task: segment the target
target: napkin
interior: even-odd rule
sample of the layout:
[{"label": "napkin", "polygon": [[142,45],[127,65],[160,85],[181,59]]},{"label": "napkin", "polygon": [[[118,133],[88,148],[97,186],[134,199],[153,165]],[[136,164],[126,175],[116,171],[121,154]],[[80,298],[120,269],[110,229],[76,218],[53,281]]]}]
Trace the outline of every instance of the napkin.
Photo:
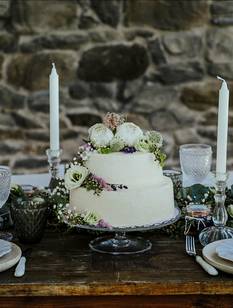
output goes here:
[{"label": "napkin", "polygon": [[11,252],[12,247],[10,242],[3,240],[0,239],[0,257],[2,257],[7,254]]},{"label": "napkin", "polygon": [[233,262],[233,241],[232,239],[230,240],[220,244],[216,247],[216,252],[219,257]]}]

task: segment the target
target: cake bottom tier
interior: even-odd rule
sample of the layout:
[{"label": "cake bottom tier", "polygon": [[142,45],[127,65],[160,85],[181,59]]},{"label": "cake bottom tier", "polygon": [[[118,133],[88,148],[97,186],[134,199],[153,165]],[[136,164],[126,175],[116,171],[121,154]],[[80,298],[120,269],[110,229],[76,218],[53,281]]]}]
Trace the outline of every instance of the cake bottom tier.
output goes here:
[{"label": "cake bottom tier", "polygon": [[125,190],[113,191],[102,191],[100,196],[93,194],[94,193],[83,188],[79,188],[71,191],[70,196],[70,205],[77,213],[94,212],[98,214],[100,218],[109,224],[114,227],[130,227],[151,225],[157,222],[164,221],[170,218],[174,215],[174,203],[173,188],[171,180],[164,176],[160,184],[134,188],[129,188]]}]

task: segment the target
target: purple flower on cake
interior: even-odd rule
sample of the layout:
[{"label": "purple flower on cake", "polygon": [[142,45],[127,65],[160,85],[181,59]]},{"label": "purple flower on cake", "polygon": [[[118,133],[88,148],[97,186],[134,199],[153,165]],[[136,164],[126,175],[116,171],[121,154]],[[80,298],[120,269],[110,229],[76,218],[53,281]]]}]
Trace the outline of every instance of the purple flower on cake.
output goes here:
[{"label": "purple flower on cake", "polygon": [[109,191],[113,191],[113,190],[110,184],[109,184],[102,178],[95,175],[92,175],[92,179],[98,182],[99,184],[104,190]]},{"label": "purple flower on cake", "polygon": [[121,151],[125,153],[132,153],[136,152],[136,151],[135,147],[131,146],[132,147],[127,146],[125,147],[121,150]]},{"label": "purple flower on cake", "polygon": [[123,116],[116,113],[112,113],[108,112],[105,116],[103,120],[104,125],[111,129],[111,130],[115,130],[118,126],[124,123],[124,121],[125,121]]},{"label": "purple flower on cake", "polygon": [[93,148],[91,144],[89,143],[85,143],[79,147],[79,150],[82,151],[88,151],[88,152],[93,150]]},{"label": "purple flower on cake", "polygon": [[79,165],[75,165],[71,164],[70,168],[66,171],[64,179],[65,181],[65,185],[66,189],[71,190],[80,187],[86,178],[89,173],[89,171],[86,167]]},{"label": "purple flower on cake", "polygon": [[112,131],[102,123],[98,123],[94,125],[88,130],[90,140],[93,145],[98,148],[100,147],[104,147],[109,146],[110,143],[114,136]]},{"label": "purple flower on cake", "polygon": [[102,219],[101,218],[96,226],[101,228],[105,228],[112,229],[112,226],[108,223]]},{"label": "purple flower on cake", "polygon": [[120,138],[125,144],[125,145],[130,147],[135,145],[143,136],[143,132],[138,126],[133,123],[129,122],[126,122],[117,127],[115,138]]}]

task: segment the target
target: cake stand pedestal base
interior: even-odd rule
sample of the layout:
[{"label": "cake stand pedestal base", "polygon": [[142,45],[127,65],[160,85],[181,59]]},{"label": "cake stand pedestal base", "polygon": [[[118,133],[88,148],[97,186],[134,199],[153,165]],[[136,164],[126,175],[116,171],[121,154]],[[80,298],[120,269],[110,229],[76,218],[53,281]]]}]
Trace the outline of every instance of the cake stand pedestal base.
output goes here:
[{"label": "cake stand pedestal base", "polygon": [[108,254],[115,255],[119,255],[126,254],[124,255],[142,253],[147,251],[151,249],[152,245],[150,241],[145,239],[142,237],[134,237],[128,236],[128,233],[135,232],[140,232],[151,231],[157,229],[159,229],[177,222],[181,215],[181,212],[179,208],[175,207],[174,212],[172,217],[165,221],[158,221],[151,225],[138,227],[117,227],[109,228],[78,224],[71,224],[67,221],[65,221],[69,226],[74,227],[85,230],[115,234],[116,235],[109,235],[105,237],[99,237],[91,241],[89,244],[90,249],[95,252]]},{"label": "cake stand pedestal base", "polygon": [[99,237],[93,240],[89,243],[89,246],[93,251],[101,253],[112,254],[112,255],[127,254],[143,253],[151,249],[152,245],[150,241],[145,239],[141,237],[134,237],[126,236],[126,232],[116,232],[114,237],[108,237],[110,236],[103,237]]}]

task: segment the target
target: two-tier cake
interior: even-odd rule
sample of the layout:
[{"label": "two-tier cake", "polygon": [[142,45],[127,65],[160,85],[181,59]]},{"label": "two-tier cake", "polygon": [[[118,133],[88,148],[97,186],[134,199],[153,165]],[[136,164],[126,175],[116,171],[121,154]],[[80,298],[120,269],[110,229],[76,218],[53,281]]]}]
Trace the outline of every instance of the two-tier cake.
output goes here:
[{"label": "two-tier cake", "polygon": [[173,217],[174,213],[174,205],[173,188],[171,180],[163,175],[162,170],[162,166],[165,156],[162,152],[162,137],[158,132],[152,131],[143,132],[139,127],[132,123],[125,122],[121,116],[112,113],[108,113],[105,118],[103,123],[96,124],[89,129],[89,138],[85,144],[79,148],[78,156],[71,164],[65,175],[65,183],[66,187],[70,192],[70,209],[86,218],[89,224],[94,224],[98,221],[101,226],[124,227],[147,226]]}]

